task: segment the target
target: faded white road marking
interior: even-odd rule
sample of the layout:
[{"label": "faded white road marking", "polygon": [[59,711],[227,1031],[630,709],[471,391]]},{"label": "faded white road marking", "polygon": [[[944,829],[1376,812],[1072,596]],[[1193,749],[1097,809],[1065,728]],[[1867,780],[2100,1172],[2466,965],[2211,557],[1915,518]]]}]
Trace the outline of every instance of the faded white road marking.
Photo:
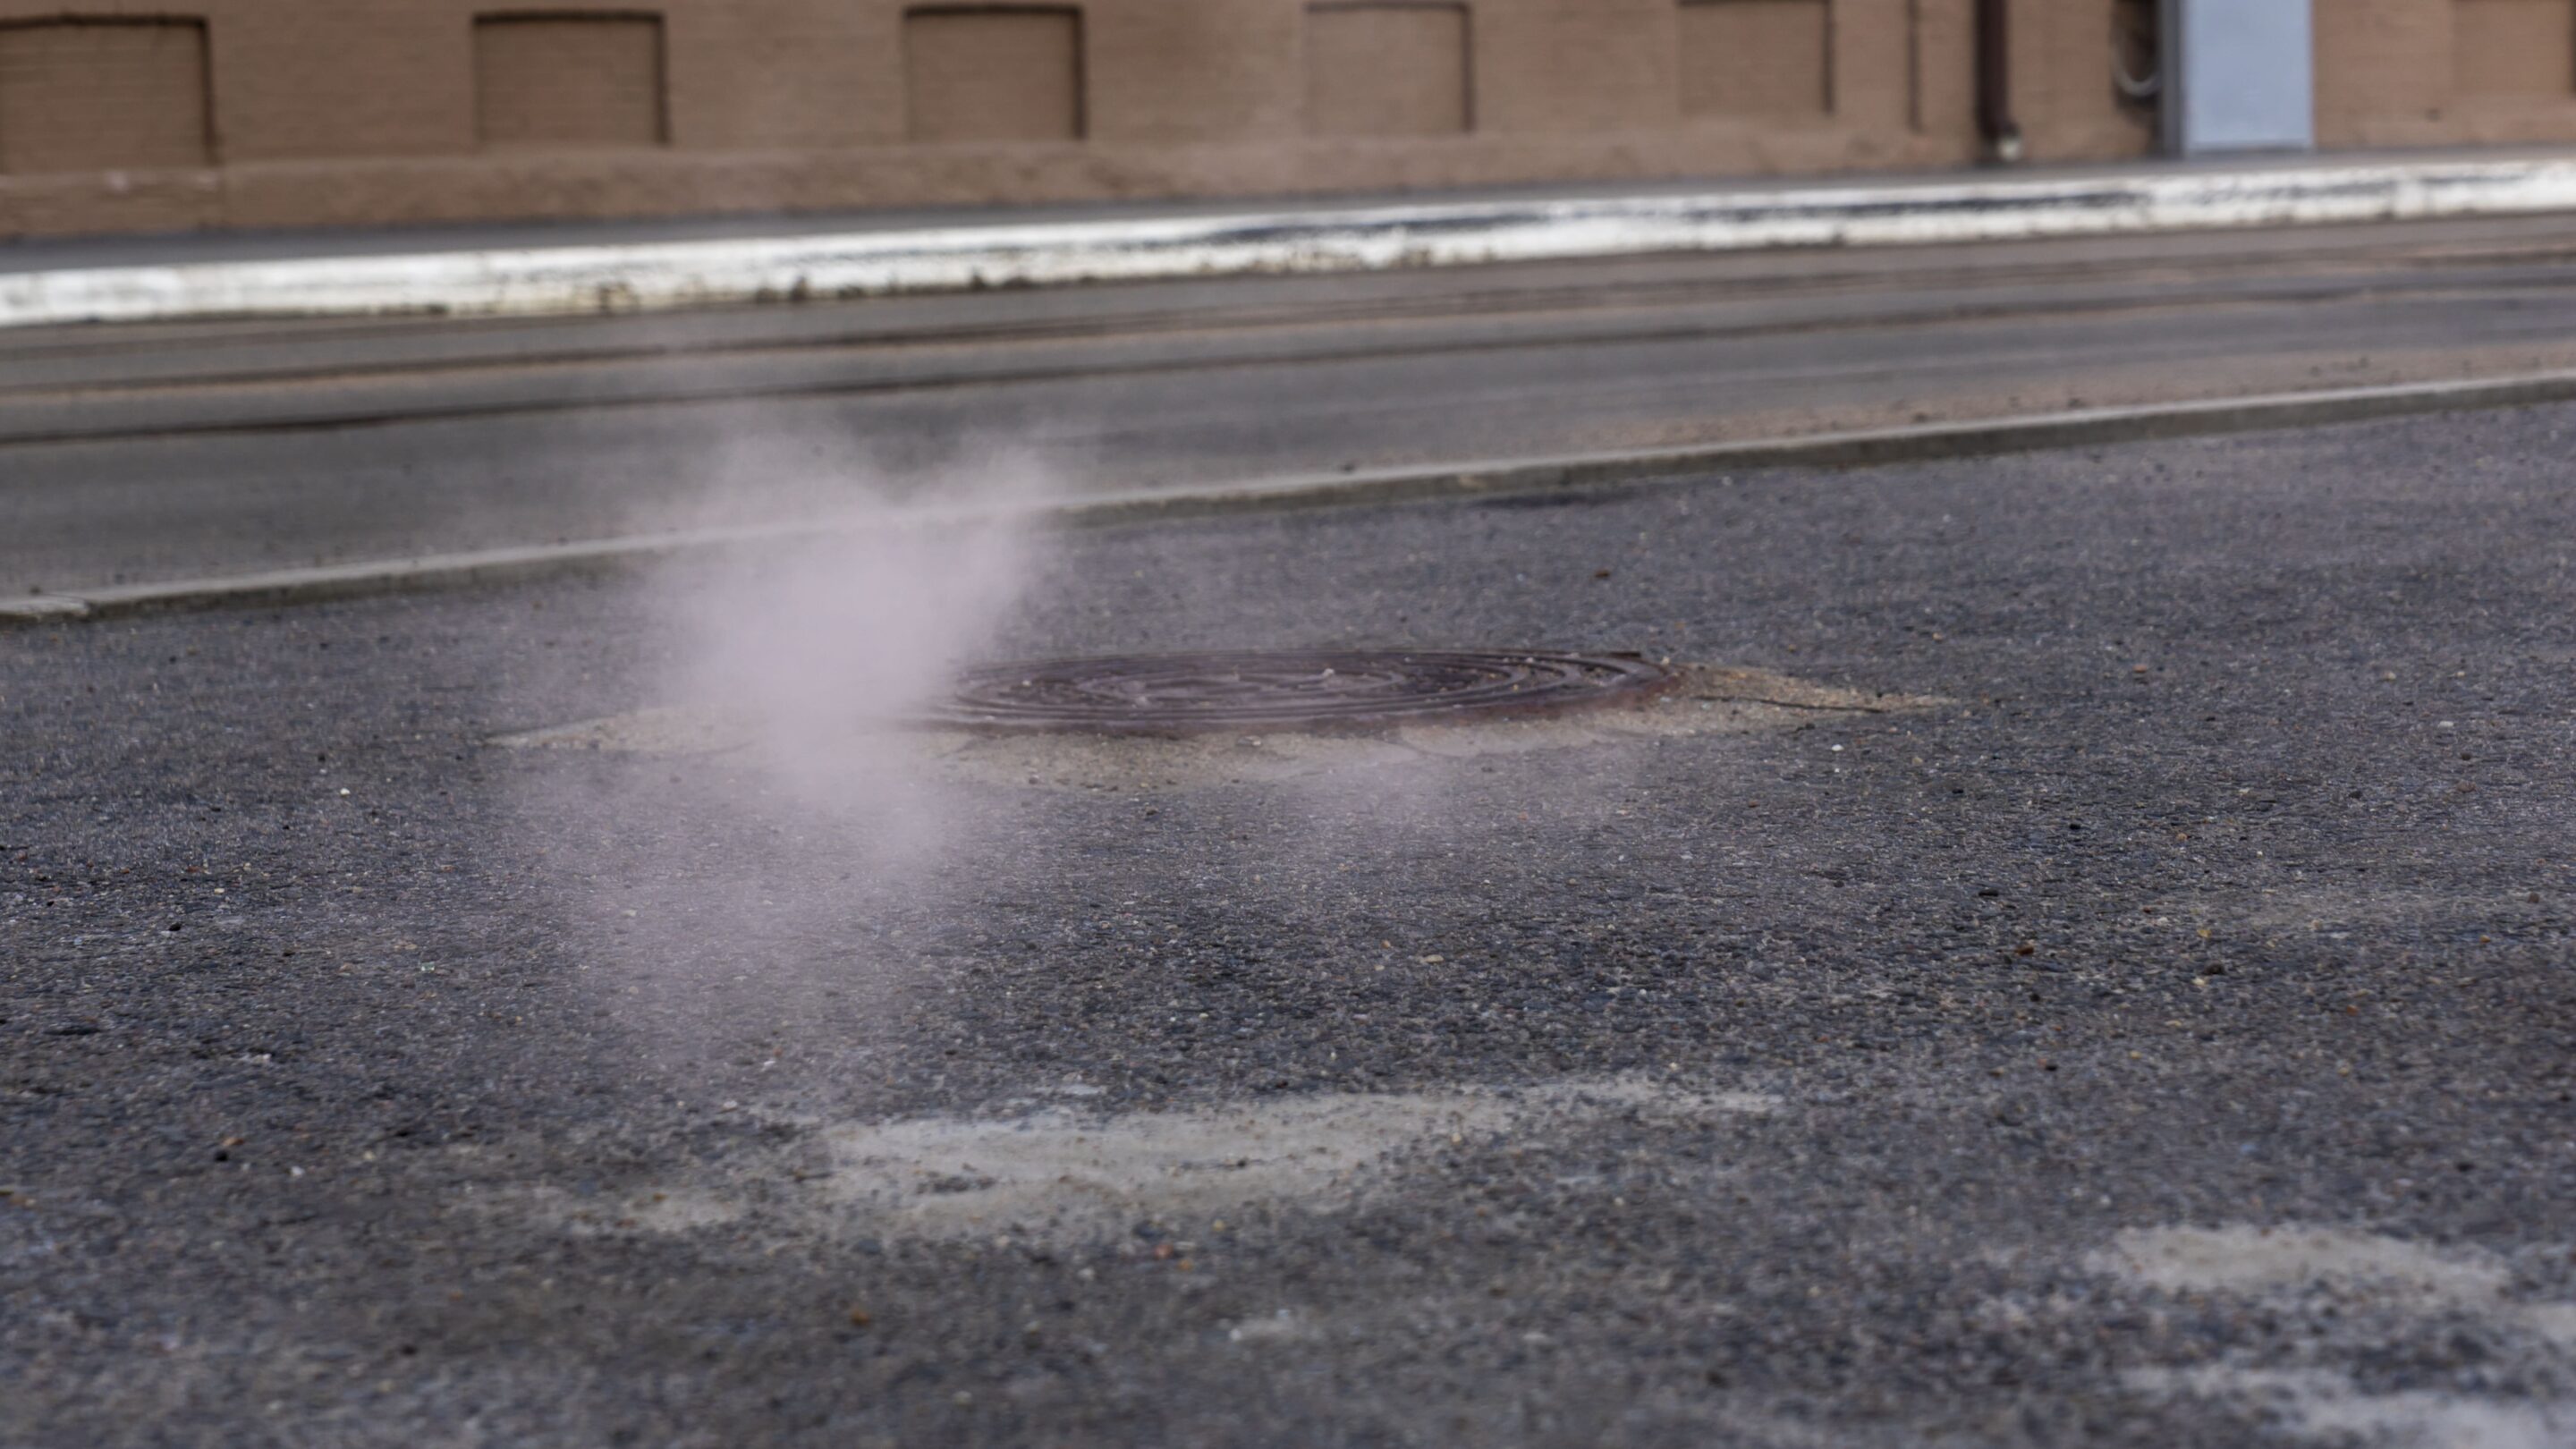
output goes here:
[{"label": "faded white road marking", "polygon": [[2130,1229],[2118,1235],[2111,1251],[2091,1255],[2086,1262],[2093,1271],[2138,1279],[2161,1289],[2246,1292],[2321,1282],[2343,1286],[2382,1287],[2412,1296],[2441,1301],[2487,1301],[2498,1295],[2507,1280],[2506,1269],[2488,1258],[2440,1250],[2393,1237],[2325,1228],[2232,1226],[2211,1229],[2193,1228]]},{"label": "faded white road marking", "polygon": [[829,1132],[835,1163],[831,1196],[929,1233],[974,1231],[1002,1224],[1065,1227],[1108,1224],[1142,1215],[1218,1212],[1259,1201],[1333,1206],[1357,1194],[1360,1174],[1403,1148],[1443,1135],[1487,1134],[1553,1116],[1589,1117],[1639,1109],[1667,1119],[1766,1112],[1778,1105],[1771,1097],[1745,1093],[1679,1094],[1646,1082],[1617,1080],[1549,1086],[1506,1096],[1497,1093],[1331,1094],[1276,1103],[1096,1118],[1057,1110],[997,1121],[919,1119]]},{"label": "faded white road marking", "polygon": [[1774,1112],[1780,1099],[1761,1093],[1686,1091],[1643,1078],[1570,1081],[1514,1091],[1474,1089],[1416,1093],[1335,1093],[1192,1109],[1107,1115],[1053,1107],[1002,1118],[921,1117],[869,1124],[814,1124],[827,1157],[824,1172],[799,1171],[796,1182],[670,1183],[606,1203],[580,1199],[545,1185],[504,1196],[579,1233],[671,1234],[749,1226],[752,1217],[780,1215],[808,1229],[847,1226],[933,1238],[1007,1233],[1036,1238],[1076,1239],[1115,1231],[1142,1219],[1210,1217],[1256,1205],[1334,1211],[1397,1179],[1391,1160],[1409,1148],[1507,1133],[1542,1133],[1622,1115],[1666,1125]]},{"label": "faded white road marking", "polygon": [[2273,1413],[2286,1430],[2301,1437],[2405,1446],[2409,1449],[2566,1449],[2576,1442],[2576,1406],[2549,1402],[2513,1402],[2422,1392],[2371,1394],[2359,1391],[2347,1376],[2329,1371],[2270,1371],[2218,1367],[2136,1370],[2123,1377],[2134,1387],[2150,1392],[2242,1400]]},{"label": "faded white road marking", "polygon": [[2096,1272],[2141,1281],[2165,1291],[2207,1291],[2249,1294],[2322,1285],[2344,1292],[2388,1299],[2419,1313],[2463,1309],[2564,1345],[2576,1346],[2576,1304],[2509,1300],[2510,1271],[2498,1258],[2475,1250],[2436,1248],[2389,1236],[2326,1228],[2232,1226],[2217,1228],[2131,1229],[2118,1235],[2111,1250],[2088,1256],[2087,1266]]},{"label": "faded white road marking", "polygon": [[[2512,1271],[2500,1258],[2477,1249],[2433,1246],[2384,1235],[2319,1226],[2130,1229],[2085,1261],[2093,1272],[2174,1294],[2224,1294],[2273,1299],[2318,1292],[2402,1318],[2472,1317],[2551,1353],[2576,1347],[2576,1304],[2514,1297]],[[2367,1392],[2348,1374],[2324,1367],[2293,1370],[2224,1364],[2130,1370],[2123,1380],[2144,1393],[2217,1398],[2261,1410],[2291,1435],[2421,1449],[2563,1449],[2576,1444],[2576,1403],[2430,1391]]]}]

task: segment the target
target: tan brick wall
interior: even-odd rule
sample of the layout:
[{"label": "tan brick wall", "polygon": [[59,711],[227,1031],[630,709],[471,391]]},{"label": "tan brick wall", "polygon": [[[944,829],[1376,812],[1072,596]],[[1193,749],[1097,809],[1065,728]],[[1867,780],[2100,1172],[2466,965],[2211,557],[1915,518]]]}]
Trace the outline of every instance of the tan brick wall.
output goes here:
[{"label": "tan brick wall", "polygon": [[[1329,0],[1091,0],[1008,4],[875,0],[0,0],[0,234],[1039,202],[1951,167],[1976,160],[1973,0],[1473,0],[1352,7]],[[2320,139],[2330,147],[2576,139],[2576,0],[2318,0]],[[2034,160],[2065,162],[2138,155],[2152,146],[2152,115],[2115,93],[2109,62],[2120,0],[2012,0],[2012,102]]]},{"label": "tan brick wall", "polygon": [[195,22],[145,19],[47,21],[0,27],[0,172],[45,174],[113,169],[203,168],[214,159],[206,86],[208,64],[205,27]]},{"label": "tan brick wall", "polygon": [[1473,47],[1468,8],[1461,3],[1381,3],[1338,3],[1309,6],[1304,23],[1305,133],[1324,136],[1419,137],[1465,135],[1474,129]]},{"label": "tan brick wall", "polygon": [[472,33],[477,147],[483,151],[658,148],[666,140],[663,34],[659,15],[496,14],[476,17]]},{"label": "tan brick wall", "polygon": [[2315,0],[2318,43],[2318,135],[2323,146],[2524,144],[2576,141],[2576,0]]},{"label": "tan brick wall", "polygon": [[2453,12],[2452,75],[2454,93],[2464,101],[2576,99],[2576,0],[2456,0]]},{"label": "tan brick wall", "polygon": [[1074,7],[938,7],[909,11],[903,22],[904,90],[907,100],[908,140],[927,144],[1069,142],[1081,139],[1085,129],[1081,14]]},{"label": "tan brick wall", "polygon": [[1907,0],[1906,39],[1908,44],[1905,124],[1916,134],[1955,136],[1973,133],[1976,123],[1975,55],[1976,39],[1974,0]]},{"label": "tan brick wall", "polygon": [[2125,158],[2148,154],[2155,146],[2152,114],[2120,103],[2111,66],[2118,0],[2050,0],[2015,5],[2010,26],[2013,108],[2025,134],[2028,159],[2042,163]]},{"label": "tan brick wall", "polygon": [[1675,44],[1673,5],[1664,0],[1558,0],[1554,3],[1484,8],[1476,13],[1476,124],[1480,130],[1505,134],[1596,133],[1665,128],[1679,124],[1680,64]]},{"label": "tan brick wall", "polygon": [[1819,123],[1833,114],[1834,86],[1832,7],[1824,0],[1687,0],[1680,12],[1681,109],[1686,117],[1730,116],[1789,125]]}]

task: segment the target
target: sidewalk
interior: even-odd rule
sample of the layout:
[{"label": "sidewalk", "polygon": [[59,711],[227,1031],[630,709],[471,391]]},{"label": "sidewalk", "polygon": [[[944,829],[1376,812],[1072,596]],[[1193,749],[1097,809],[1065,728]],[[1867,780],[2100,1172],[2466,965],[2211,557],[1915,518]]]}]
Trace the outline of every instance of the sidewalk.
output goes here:
[{"label": "sidewalk", "polygon": [[707,221],[37,243],[0,251],[0,326],[294,316],[572,314],[1186,277],[1358,271],[1663,253],[1968,242],[2260,226],[2576,211],[2576,156],[2482,152],[1986,173],[1923,177],[1487,193],[1430,200],[1061,209],[1042,213],[952,212],[795,219]]}]

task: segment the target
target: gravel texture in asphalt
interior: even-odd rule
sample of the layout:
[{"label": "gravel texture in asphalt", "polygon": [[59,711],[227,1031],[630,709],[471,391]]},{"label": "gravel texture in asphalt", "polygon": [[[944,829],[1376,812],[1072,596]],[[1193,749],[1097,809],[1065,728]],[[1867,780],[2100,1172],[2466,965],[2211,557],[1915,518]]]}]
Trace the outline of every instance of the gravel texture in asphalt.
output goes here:
[{"label": "gravel texture in asphalt", "polygon": [[789,751],[601,727],[534,749],[495,741],[658,707],[693,665],[665,583],[622,580],[0,633],[0,1443],[13,1445],[1730,1444],[2563,1444],[2576,1441],[2576,1048],[2569,779],[2576,705],[2569,408],[1867,471],[1699,479],[1609,495],[1203,521],[1020,541],[1007,600],[943,589],[769,621],[791,667],[726,702],[827,704],[888,640],[956,635],[1003,657],[1211,647],[1517,644],[1644,651],[1771,680],[1719,727],[1303,746],[1285,736],[1124,770],[1096,744],[948,774],[802,730]]}]

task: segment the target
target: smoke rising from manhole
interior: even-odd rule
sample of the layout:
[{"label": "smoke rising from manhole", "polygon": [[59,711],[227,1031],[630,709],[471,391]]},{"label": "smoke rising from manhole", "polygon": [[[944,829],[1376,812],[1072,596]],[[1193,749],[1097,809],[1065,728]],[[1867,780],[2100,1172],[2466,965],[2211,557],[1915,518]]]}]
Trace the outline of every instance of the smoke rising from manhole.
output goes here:
[{"label": "smoke rising from manhole", "polygon": [[[1905,708],[1919,703],[1738,670],[1547,650],[1299,649],[1298,635],[1348,638],[1353,613],[1297,537],[1188,530],[1070,535],[1023,528],[1042,476],[987,459],[935,488],[951,507],[931,519],[889,501],[801,542],[673,564],[636,595],[613,595],[608,626],[636,638],[636,668],[548,693],[616,712],[512,735],[520,833],[569,958],[653,1077],[692,1099],[741,1097],[848,1115],[932,1081],[985,1071],[974,1033],[1014,1029],[1013,982],[1107,958],[1148,983],[1200,950],[1209,921],[1250,922],[1238,935],[1261,968],[1328,970],[1409,930],[1378,915],[1369,883],[1393,880],[1503,913],[1528,891],[1552,841],[1578,841],[1618,872],[1668,871],[1702,825],[1654,818],[1642,784],[1673,772],[1724,768],[1715,753],[1667,743],[1786,730],[1822,711]],[[1047,1025],[1131,1061],[1120,1021]],[[741,491],[768,507],[780,469],[762,466]],[[1077,656],[1055,664],[982,664],[1040,651]],[[867,489],[851,469],[835,502]],[[999,500],[976,482],[1016,479]],[[1107,915],[1138,922],[1100,936]]]},{"label": "smoke rising from manhole", "polygon": [[[804,472],[772,450],[745,448],[739,471],[719,470],[702,510],[722,522],[741,514],[815,518],[809,538],[673,560],[650,576],[609,621],[637,641],[633,670],[586,687],[659,702],[676,717],[722,722],[721,772],[622,769],[607,756],[590,768],[527,776],[518,806],[521,829],[574,953],[646,1058],[686,1079],[761,1072],[800,1045],[844,1055],[886,1031],[924,941],[965,915],[972,886],[1032,869],[1029,831],[923,771],[902,725],[942,699],[960,668],[998,653],[996,640],[1047,568],[1026,507],[1054,491],[1046,473],[1020,458],[988,453],[901,488],[855,460],[820,459]],[[892,501],[896,492],[932,493],[944,507],[934,514]],[[962,855],[978,862],[972,877],[949,869]]]}]

